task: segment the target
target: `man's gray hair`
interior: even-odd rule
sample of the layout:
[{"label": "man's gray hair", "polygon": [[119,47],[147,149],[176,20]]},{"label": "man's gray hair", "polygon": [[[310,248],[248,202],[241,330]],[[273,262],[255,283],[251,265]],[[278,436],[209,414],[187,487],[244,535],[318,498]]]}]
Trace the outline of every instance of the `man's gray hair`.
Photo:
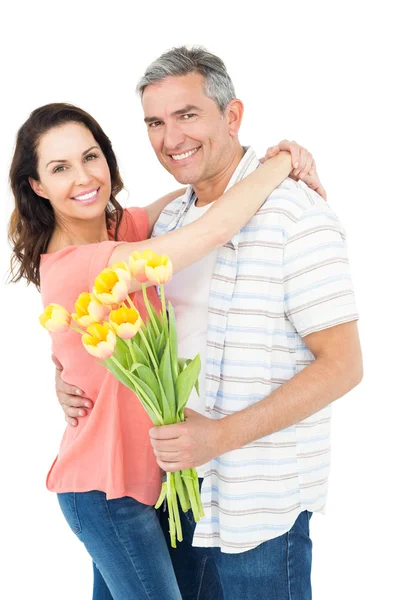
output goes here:
[{"label": "man's gray hair", "polygon": [[159,82],[168,77],[183,76],[192,73],[199,73],[204,76],[205,82],[205,94],[216,102],[221,112],[224,112],[230,100],[236,97],[233,84],[227,72],[224,62],[218,57],[199,45],[190,49],[182,45],[166,52],[150,64],[144,75],[139,81],[137,87],[137,91],[141,98],[146,87],[152,84]]}]

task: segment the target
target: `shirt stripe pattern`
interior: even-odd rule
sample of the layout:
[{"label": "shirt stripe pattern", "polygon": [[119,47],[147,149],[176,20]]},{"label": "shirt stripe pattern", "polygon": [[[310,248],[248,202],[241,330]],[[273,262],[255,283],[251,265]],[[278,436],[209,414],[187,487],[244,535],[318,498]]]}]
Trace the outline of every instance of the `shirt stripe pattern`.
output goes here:
[{"label": "shirt stripe pattern", "polygon": [[[314,192],[287,178],[268,198],[259,211],[233,239],[219,250],[210,290],[206,374],[207,385],[206,408],[211,417],[218,419],[239,411],[263,399],[315,360],[303,339],[308,334],[343,323],[358,319],[346,250],[345,234],[339,220],[327,203]],[[218,546],[223,552],[237,553],[249,550],[264,542],[287,532],[303,510],[324,512],[330,461],[330,425],[331,407],[329,406],[301,422],[212,460],[203,481],[202,494],[205,516],[197,526],[193,543],[197,546]],[[171,203],[160,216],[153,233],[157,236],[177,228],[195,197],[190,186],[184,196]],[[232,177],[228,188],[260,166],[255,154],[249,147]]]}]

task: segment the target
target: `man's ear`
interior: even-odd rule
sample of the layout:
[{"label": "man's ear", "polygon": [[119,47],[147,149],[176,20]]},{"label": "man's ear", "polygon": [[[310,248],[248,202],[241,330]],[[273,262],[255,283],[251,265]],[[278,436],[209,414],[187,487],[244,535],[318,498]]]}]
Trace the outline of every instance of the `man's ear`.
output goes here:
[{"label": "man's ear", "polygon": [[228,104],[226,110],[226,114],[228,119],[229,133],[232,137],[237,137],[239,132],[243,116],[244,106],[241,100],[237,99],[232,99]]},{"label": "man's ear", "polygon": [[40,182],[30,177],[29,178],[29,183],[34,192],[39,196],[45,198],[43,199],[48,199],[48,198],[44,191]]}]

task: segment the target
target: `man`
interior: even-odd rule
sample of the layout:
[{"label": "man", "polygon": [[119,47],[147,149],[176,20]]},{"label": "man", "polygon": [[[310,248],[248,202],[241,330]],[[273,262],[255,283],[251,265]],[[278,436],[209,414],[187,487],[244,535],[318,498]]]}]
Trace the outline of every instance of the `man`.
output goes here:
[{"label": "man", "polygon": [[[200,401],[187,410],[185,423],[154,428],[150,432],[158,463],[166,472],[200,465],[205,516],[196,527],[192,549],[178,550],[172,554],[180,584],[186,587],[189,575],[182,574],[189,552],[199,572],[206,559],[217,569],[225,600],[262,598],[277,600],[289,597],[304,600],[311,598],[311,545],[308,524],[311,513],[325,510],[329,464],[330,404],[358,384],[362,376],[362,363],[356,323],[357,315],[349,273],[343,230],[335,215],[318,194],[288,179],[272,194],[254,218],[226,246],[175,276],[165,291],[176,309],[180,356],[194,356],[200,349],[203,368],[200,380]],[[148,68],[138,87],[152,145],[161,164],[181,183],[190,184],[186,194],[167,207],[155,227],[154,235],[160,235],[198,218],[224,190],[256,168],[259,164],[252,149],[243,149],[238,138],[243,111],[222,60],[201,49],[177,48],[161,56]]]}]

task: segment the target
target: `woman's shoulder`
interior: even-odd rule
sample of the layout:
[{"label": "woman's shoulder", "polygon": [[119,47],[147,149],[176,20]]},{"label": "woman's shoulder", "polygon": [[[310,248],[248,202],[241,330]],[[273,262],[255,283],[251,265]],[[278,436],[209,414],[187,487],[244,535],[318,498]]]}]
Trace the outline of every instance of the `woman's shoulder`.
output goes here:
[{"label": "woman's shoulder", "polygon": [[148,238],[148,214],[145,208],[139,207],[130,207],[125,209],[124,209],[118,233],[118,240],[131,242],[144,240]]}]

